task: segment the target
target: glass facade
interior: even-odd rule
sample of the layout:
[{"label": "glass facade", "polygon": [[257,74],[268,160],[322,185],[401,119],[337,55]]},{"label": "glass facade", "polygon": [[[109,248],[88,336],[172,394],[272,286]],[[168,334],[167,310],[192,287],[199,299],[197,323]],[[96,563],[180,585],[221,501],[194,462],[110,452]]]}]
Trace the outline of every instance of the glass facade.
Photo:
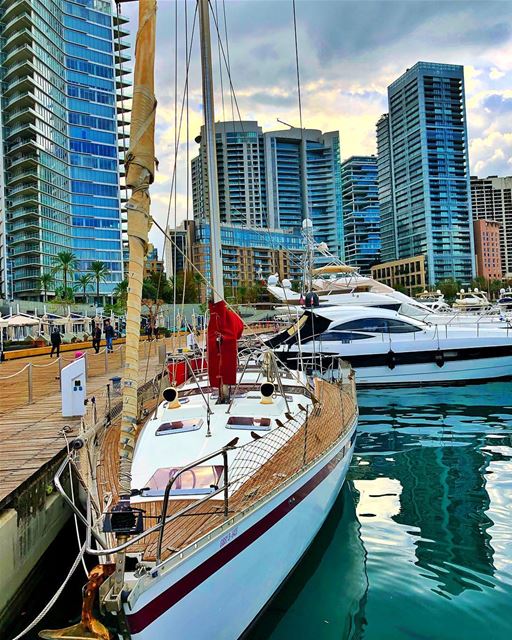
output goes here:
[{"label": "glass facade", "polygon": [[426,255],[429,286],[451,277],[467,285],[474,275],[474,263],[468,164],[468,153],[463,66],[419,62],[388,87],[389,116],[381,118],[378,124],[379,182],[382,218],[382,260],[400,259],[418,255]]},{"label": "glass facade", "polygon": [[[312,219],[315,238],[318,242],[326,242],[333,254],[343,257],[343,236],[340,169],[339,136],[337,132],[325,133],[315,130],[291,130],[262,133],[262,129],[253,120],[240,123],[227,122],[216,124],[218,177],[221,221],[229,224],[299,231],[306,215]],[[191,161],[194,216],[196,220],[205,220],[208,216],[206,162],[205,147],[201,145],[199,155]]]},{"label": "glass facade", "polygon": [[345,252],[345,260],[349,265],[357,267],[362,274],[369,274],[372,266],[380,262],[380,220],[377,161],[376,156],[352,156],[341,164],[341,174],[343,205],[343,217]]},{"label": "glass facade", "polygon": [[[4,257],[11,267],[14,297],[39,299],[42,294],[39,276],[52,270],[57,253],[69,250],[78,257],[77,275],[89,269],[91,261],[100,260],[112,271],[107,282],[101,285],[101,293],[108,294],[122,277],[118,123],[116,105],[118,88],[124,83],[115,64],[125,47],[117,41],[117,19],[112,15],[110,2],[105,0],[4,0],[0,5],[2,9],[2,80],[5,87],[2,100],[3,174],[3,205],[1,215],[6,226]],[[62,284],[61,275],[57,272],[50,294]]]},{"label": "glass facade", "polygon": [[[234,287],[252,283],[259,279],[265,278],[278,271],[282,277],[290,277],[297,280],[302,275],[301,258],[304,250],[302,237],[300,233],[296,233],[273,229],[262,229],[252,228],[235,225],[221,225],[221,233],[224,279],[227,284]],[[208,223],[194,223],[194,263],[209,282],[210,276],[210,227]]]}]

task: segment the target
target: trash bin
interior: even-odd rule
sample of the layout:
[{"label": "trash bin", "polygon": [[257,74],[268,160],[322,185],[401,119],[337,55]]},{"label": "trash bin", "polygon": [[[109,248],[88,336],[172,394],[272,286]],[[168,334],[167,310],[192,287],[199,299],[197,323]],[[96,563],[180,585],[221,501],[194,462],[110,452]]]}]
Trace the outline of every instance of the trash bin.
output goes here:
[{"label": "trash bin", "polygon": [[121,382],[122,378],[117,376],[110,378],[110,380],[112,383],[112,389],[113,395],[121,395],[122,390],[121,389]]}]

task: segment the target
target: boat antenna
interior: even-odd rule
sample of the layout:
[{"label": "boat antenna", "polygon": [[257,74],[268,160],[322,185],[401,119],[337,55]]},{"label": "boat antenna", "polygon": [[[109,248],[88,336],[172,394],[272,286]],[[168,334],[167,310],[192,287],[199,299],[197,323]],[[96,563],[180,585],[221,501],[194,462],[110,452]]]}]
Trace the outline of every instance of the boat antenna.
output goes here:
[{"label": "boat antenna", "polygon": [[124,370],[123,403],[119,447],[119,482],[121,499],[128,499],[131,492],[131,471],[134,448],[137,417],[137,398],[139,367],[139,348],[142,287],[145,255],[147,250],[149,228],[151,224],[149,186],[154,181],[155,163],[154,138],[156,102],[154,94],[154,72],[156,25],[156,0],[146,0],[138,2],[138,29],[135,47],[134,83],[130,131],[130,144],[125,161],[127,187],[131,190],[131,196],[126,206],[128,223],[127,227],[129,250],[128,287],[126,325],[126,357]]}]

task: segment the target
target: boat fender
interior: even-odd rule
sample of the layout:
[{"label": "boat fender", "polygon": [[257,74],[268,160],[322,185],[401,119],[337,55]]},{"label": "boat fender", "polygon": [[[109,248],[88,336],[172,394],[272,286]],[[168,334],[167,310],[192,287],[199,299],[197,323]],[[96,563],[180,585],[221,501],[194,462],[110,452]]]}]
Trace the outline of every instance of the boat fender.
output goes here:
[{"label": "boat fender", "polygon": [[387,353],[386,360],[386,362],[389,369],[392,370],[395,368],[396,364],[396,357],[395,353],[391,350]]},{"label": "boat fender", "polygon": [[445,358],[444,353],[440,350],[438,350],[435,355],[434,358],[436,365],[440,368],[444,366],[445,362]]}]

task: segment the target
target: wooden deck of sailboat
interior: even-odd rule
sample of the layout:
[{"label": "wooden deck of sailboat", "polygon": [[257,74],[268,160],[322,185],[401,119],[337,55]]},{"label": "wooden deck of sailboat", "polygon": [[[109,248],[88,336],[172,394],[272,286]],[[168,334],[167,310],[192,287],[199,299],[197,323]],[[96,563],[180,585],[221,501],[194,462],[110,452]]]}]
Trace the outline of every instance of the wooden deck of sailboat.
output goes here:
[{"label": "wooden deck of sailboat", "polygon": [[[349,393],[340,391],[339,387],[317,380],[316,392],[322,407],[329,407],[309,416],[306,429],[304,425],[264,464],[229,497],[229,517],[248,508],[253,504],[276,489],[289,478],[324,452],[342,436],[346,433],[353,421],[356,410],[355,398]],[[212,499],[193,508],[166,526],[163,540],[162,555],[163,559],[184,548],[224,522],[223,499]],[[119,425],[114,425],[106,435],[97,474],[98,491],[101,499],[105,498],[106,489],[113,493],[112,503],[118,500],[118,449]],[[141,552],[145,561],[155,560],[159,533],[153,533],[129,549],[132,553]],[[162,499],[132,505],[145,510],[146,529],[153,526],[161,514]],[[168,516],[175,514],[191,504],[190,499],[172,499],[169,504]]]}]

